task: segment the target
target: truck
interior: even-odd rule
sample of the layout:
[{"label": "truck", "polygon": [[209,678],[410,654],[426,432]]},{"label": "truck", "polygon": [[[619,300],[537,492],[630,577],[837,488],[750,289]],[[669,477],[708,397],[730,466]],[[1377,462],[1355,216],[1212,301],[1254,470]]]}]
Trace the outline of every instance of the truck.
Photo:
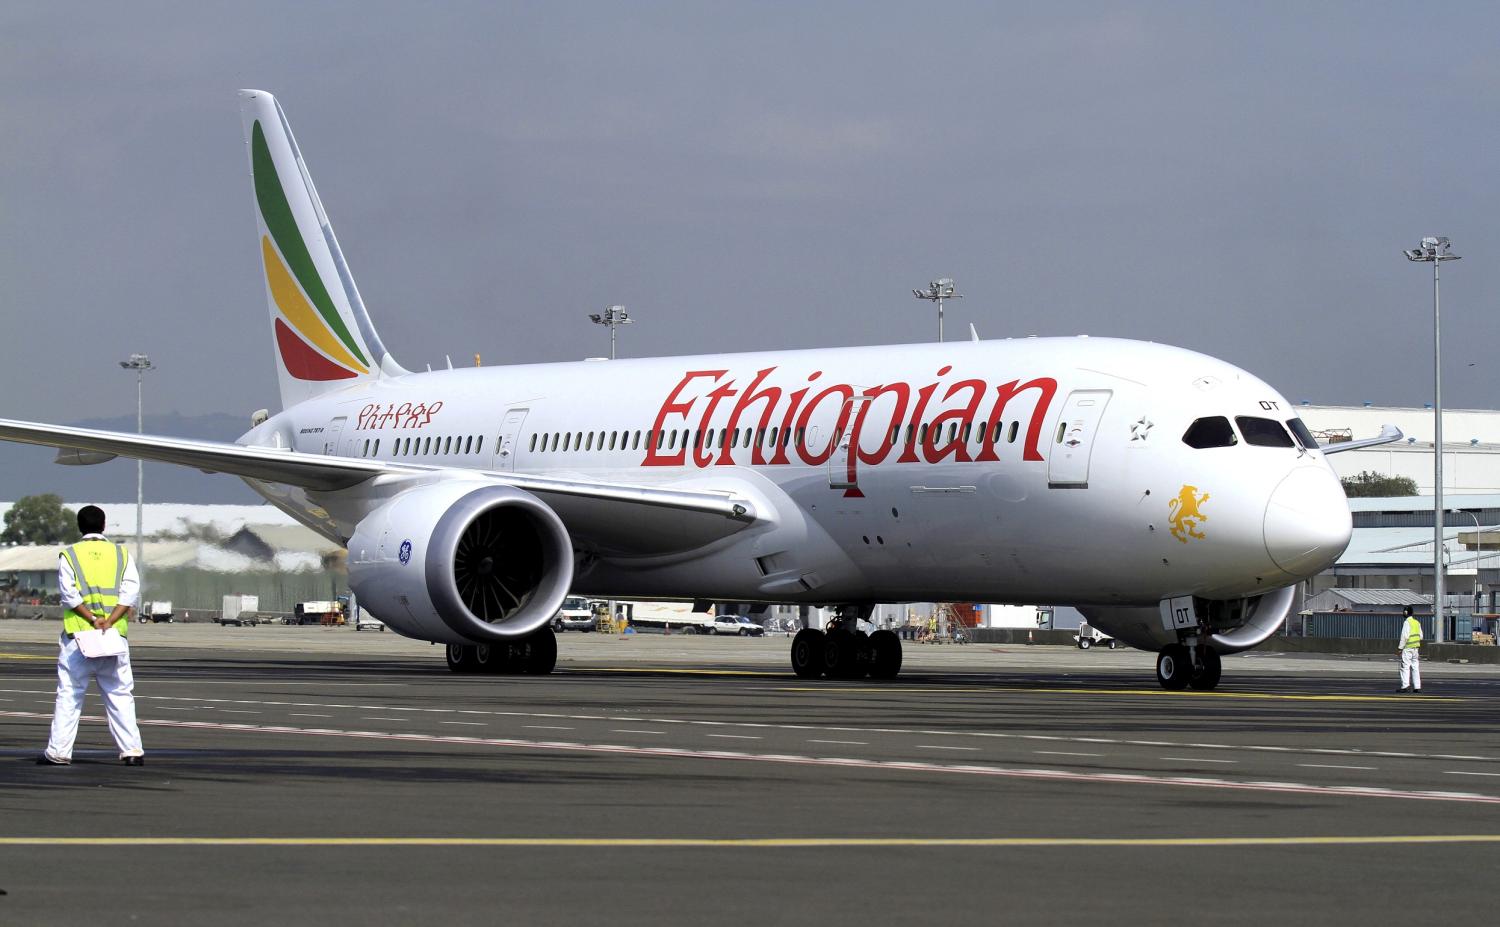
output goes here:
[{"label": "truck", "polygon": [[594,603],[587,598],[580,596],[567,596],[551,621],[555,632],[570,630],[587,632],[596,630],[596,616]]},{"label": "truck", "polygon": [[233,594],[224,596],[222,602],[222,609],[219,621],[222,626],[254,626],[259,623],[255,615],[259,610],[258,595]]},{"label": "truck", "polygon": [[142,604],[136,615],[138,621],[156,623],[160,622],[169,623],[173,622],[173,605],[171,601],[149,601]]},{"label": "truck", "polygon": [[288,619],[287,623],[300,625],[305,624],[338,625],[343,622],[342,606],[336,601],[328,600],[315,600],[295,604],[293,619]]},{"label": "truck", "polygon": [[687,602],[619,602],[616,606],[624,608],[631,624],[639,628],[660,628],[671,632],[709,634],[714,632],[715,617],[712,611],[695,612],[693,603]]}]

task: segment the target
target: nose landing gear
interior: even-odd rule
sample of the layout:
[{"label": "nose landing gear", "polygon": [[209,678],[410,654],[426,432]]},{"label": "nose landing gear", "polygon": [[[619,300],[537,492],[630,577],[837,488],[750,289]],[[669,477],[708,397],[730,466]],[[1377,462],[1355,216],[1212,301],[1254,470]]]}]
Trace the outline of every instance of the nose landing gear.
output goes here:
[{"label": "nose landing gear", "polygon": [[1157,666],[1157,680],[1164,689],[1178,691],[1191,687],[1198,690],[1212,690],[1219,684],[1222,673],[1222,665],[1220,655],[1205,643],[1200,643],[1190,646],[1178,643],[1166,646],[1158,653]]}]

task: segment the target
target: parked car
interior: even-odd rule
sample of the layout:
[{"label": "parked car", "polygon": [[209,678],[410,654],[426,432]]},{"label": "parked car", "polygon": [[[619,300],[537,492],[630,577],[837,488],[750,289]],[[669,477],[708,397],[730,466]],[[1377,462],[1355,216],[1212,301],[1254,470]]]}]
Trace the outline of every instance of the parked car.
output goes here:
[{"label": "parked car", "polygon": [[570,596],[565,598],[560,608],[553,618],[552,625],[554,631],[574,630],[588,632],[596,629],[596,620],[593,605],[589,599],[579,596]]},{"label": "parked car", "polygon": [[714,619],[713,633],[746,636],[760,636],[764,634],[764,628],[753,622],[747,617],[743,615],[721,615]]}]

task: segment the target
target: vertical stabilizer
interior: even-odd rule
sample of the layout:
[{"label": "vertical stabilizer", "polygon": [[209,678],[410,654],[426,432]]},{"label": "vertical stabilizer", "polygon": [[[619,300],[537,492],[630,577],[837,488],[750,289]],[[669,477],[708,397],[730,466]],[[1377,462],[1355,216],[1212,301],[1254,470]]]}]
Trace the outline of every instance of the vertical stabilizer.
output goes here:
[{"label": "vertical stabilizer", "polygon": [[356,379],[405,373],[388,352],[371,322],[281,108],[272,95],[260,90],[241,90],[241,111],[255,195],[260,251],[264,270],[283,407],[288,407]]}]

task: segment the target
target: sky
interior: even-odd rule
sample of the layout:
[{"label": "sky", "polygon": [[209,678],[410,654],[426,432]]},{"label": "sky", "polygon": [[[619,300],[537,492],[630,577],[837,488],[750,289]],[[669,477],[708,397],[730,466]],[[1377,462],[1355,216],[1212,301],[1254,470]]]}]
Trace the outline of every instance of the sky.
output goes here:
[{"label": "sky", "polygon": [[608,353],[608,333],[586,315],[622,303],[637,322],[619,331],[622,357],[935,340],[935,311],[909,291],[950,275],[965,298],[947,304],[948,336],[1109,335],[1169,343],[1225,358],[1264,378],[1295,403],[1417,405],[1432,400],[1432,273],[1400,255],[1425,235],[1449,235],[1463,260],[1443,265],[1444,405],[1497,409],[1500,113],[1500,8],[1493,4],[1193,3],[287,3],[258,3],[6,4],[0,8],[0,315],[4,325],[0,417],[66,422],[134,412],[134,382],[116,362],[139,350],[160,367],[146,376],[149,412],[242,415],[279,404],[236,89],[265,88],[280,98],[376,326],[402,364],[561,362]]}]

